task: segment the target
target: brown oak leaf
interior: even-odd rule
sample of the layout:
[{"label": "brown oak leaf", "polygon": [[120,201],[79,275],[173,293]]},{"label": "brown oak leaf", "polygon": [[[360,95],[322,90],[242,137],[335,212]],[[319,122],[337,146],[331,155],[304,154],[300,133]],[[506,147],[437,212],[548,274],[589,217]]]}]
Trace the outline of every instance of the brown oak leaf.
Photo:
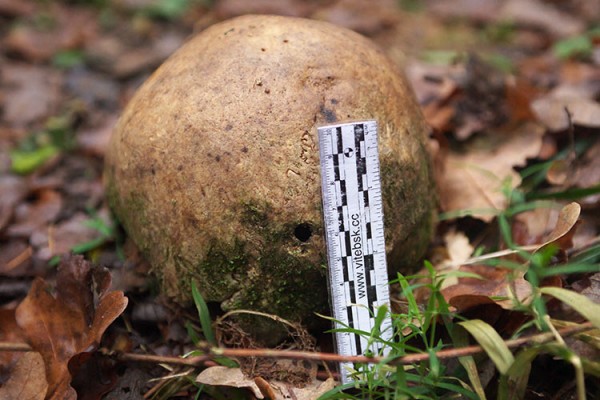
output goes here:
[{"label": "brown oak leaf", "polygon": [[16,321],[23,331],[28,342],[36,352],[41,353],[44,361],[48,386],[47,399],[74,399],[78,396],[70,384],[72,378],[68,364],[73,357],[82,353],[94,351],[108,326],[125,310],[128,300],[121,291],[109,291],[111,277],[108,270],[104,268],[94,267],[80,256],[71,256],[63,259],[58,269],[56,289],[40,278],[35,279],[27,296],[18,307],[16,311]]},{"label": "brown oak leaf", "polygon": [[[23,334],[17,324],[15,318],[15,308],[0,308],[0,341],[7,343],[24,343]],[[23,353],[14,351],[0,351],[0,386],[10,379],[14,367]]]},{"label": "brown oak leaf", "polygon": [[4,385],[0,387],[0,400],[16,399],[23,400],[44,400],[47,390],[47,383],[44,374],[44,366],[42,356],[37,352],[26,352],[19,359],[12,370],[10,378]]}]

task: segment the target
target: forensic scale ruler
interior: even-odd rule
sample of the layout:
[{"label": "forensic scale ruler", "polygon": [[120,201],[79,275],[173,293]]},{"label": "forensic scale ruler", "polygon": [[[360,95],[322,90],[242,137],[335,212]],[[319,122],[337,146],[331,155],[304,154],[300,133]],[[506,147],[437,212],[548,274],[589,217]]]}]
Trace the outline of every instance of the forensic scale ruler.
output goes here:
[{"label": "forensic scale ruler", "polygon": [[[388,279],[385,249],[383,211],[376,121],[363,121],[318,127],[324,216],[329,269],[329,282],[334,319],[338,321],[336,329],[348,327],[365,332],[371,332],[378,307],[385,305],[390,310]],[[335,337],[338,354],[350,356],[368,354],[379,355],[382,350],[380,344],[374,343],[369,348],[367,338],[350,332],[336,332]],[[393,331],[390,318],[386,317],[381,326],[381,338],[387,341],[392,339]],[[350,371],[355,367],[350,363],[340,363],[341,383],[351,382]]]}]

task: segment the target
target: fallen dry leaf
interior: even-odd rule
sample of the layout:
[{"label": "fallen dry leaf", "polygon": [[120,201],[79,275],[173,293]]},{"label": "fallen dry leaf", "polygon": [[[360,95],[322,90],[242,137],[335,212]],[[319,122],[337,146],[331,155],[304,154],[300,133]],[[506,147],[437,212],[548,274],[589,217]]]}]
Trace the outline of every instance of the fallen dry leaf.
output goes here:
[{"label": "fallen dry leaf", "polygon": [[587,277],[588,282],[588,286],[584,288],[579,292],[589,298],[596,303],[600,303],[600,272],[598,272],[588,278]]},{"label": "fallen dry leaf", "polygon": [[88,40],[96,35],[98,26],[97,20],[91,11],[82,8],[66,7],[58,2],[52,2],[46,10],[49,18],[53,18],[55,24],[45,29],[40,29],[33,20],[20,24],[15,24],[5,37],[3,41],[4,46],[12,52],[17,53],[27,59],[35,62],[46,61],[61,50],[72,49],[80,47]]},{"label": "fallen dry leaf", "polygon": [[[67,92],[85,103],[86,110],[95,108],[104,109],[113,109],[118,106],[119,94],[119,85],[115,80],[103,74],[91,71],[85,68],[74,68],[66,73],[64,79],[64,86]],[[100,121],[106,121],[106,117],[99,113],[91,117]]]},{"label": "fallen dry leaf", "polygon": [[458,264],[465,261],[470,257],[474,250],[474,247],[470,244],[469,239],[463,232],[451,230],[444,235],[444,240],[446,244],[448,255],[448,261],[454,264]]},{"label": "fallen dry leaf", "polygon": [[534,119],[534,115],[530,105],[533,98],[536,97],[538,90],[524,79],[519,79],[510,77],[512,78],[507,79],[506,88],[506,101],[511,121],[518,122],[526,121]]},{"label": "fallen dry leaf", "polygon": [[450,97],[457,92],[458,88],[457,79],[465,74],[465,66],[460,64],[454,65],[433,65],[422,62],[411,61],[406,67],[406,71],[407,77],[421,107],[428,124],[437,131],[444,132],[450,128],[452,120],[456,113],[455,107],[449,103]]},{"label": "fallen dry leaf", "polygon": [[35,3],[29,0],[0,0],[0,15],[9,17],[24,16],[32,13],[35,9]]},{"label": "fallen dry leaf", "polygon": [[157,39],[148,46],[127,47],[119,38],[108,36],[100,37],[96,40],[89,42],[86,48],[86,54],[94,63],[96,67],[108,72],[112,75],[121,78],[127,78],[143,71],[149,71],[155,68],[159,65],[172,53],[181,46],[185,38],[179,33],[172,31],[161,32],[161,34]]},{"label": "fallen dry leaf", "polygon": [[76,399],[76,394],[70,383],[72,379],[68,364],[73,357],[81,353],[93,351],[99,343],[105,330],[124,310],[127,304],[127,298],[119,291],[108,292],[111,281],[109,271],[103,268],[94,268],[79,255],[68,258],[64,258],[59,267],[57,275],[57,285],[55,290],[41,278],[35,279],[29,293],[16,310],[16,320],[32,348],[41,353],[44,360],[48,382],[48,399]]},{"label": "fallen dry leaf", "polygon": [[0,231],[2,231],[12,217],[15,208],[27,193],[27,185],[25,179],[12,175],[5,175],[0,177],[0,193],[3,193],[0,197]]},{"label": "fallen dry leaf", "polygon": [[600,181],[600,157],[597,156],[600,154],[600,140],[592,145],[580,159],[578,159],[569,181],[573,186],[582,188],[591,187],[598,184]]},{"label": "fallen dry leaf", "polygon": [[483,300],[487,302],[490,300],[504,309],[509,310],[513,309],[517,301],[521,303],[527,302],[533,292],[530,283],[524,279],[524,273],[515,273],[511,270],[502,268],[483,265],[465,265],[460,267],[459,271],[473,273],[479,275],[482,279],[466,277],[462,277],[458,279],[458,283],[450,286],[442,290],[442,293],[447,302],[461,312],[478,305],[481,305]]},{"label": "fallen dry leaf", "polygon": [[4,91],[4,97],[11,100],[2,102],[3,112],[2,117],[3,121],[15,127],[24,127],[34,122],[41,122],[58,111],[60,100],[60,87],[62,83],[62,75],[54,70],[49,68],[21,63],[4,63],[2,67],[1,83]]},{"label": "fallen dry leaf", "polygon": [[320,381],[315,379],[303,388],[296,388],[278,381],[270,382],[271,385],[276,388],[276,400],[286,400],[290,399],[303,400],[311,400],[320,398],[324,394],[335,387],[337,384],[333,378],[328,378],[326,381]]},{"label": "fallen dry leaf", "polygon": [[25,352],[19,359],[12,370],[9,380],[0,387],[0,400],[10,400],[14,399],[23,400],[41,400],[45,399],[48,387],[45,375],[44,361],[40,353],[36,352]]},{"label": "fallen dry leaf", "polygon": [[[498,267],[475,264],[471,265],[463,265],[458,269],[464,272],[475,273],[484,279],[465,277],[458,278],[458,282],[444,288],[442,292],[448,303],[461,312],[480,305],[486,304],[491,301],[507,310],[511,310],[515,306],[514,298],[520,302],[526,302],[532,293],[530,284],[524,278],[524,272],[515,271]],[[540,244],[533,246],[532,251],[537,251],[551,244],[557,245],[560,249],[565,250],[572,247],[572,238],[575,232],[581,209],[580,205],[574,202],[563,207],[558,216],[554,229],[548,233]]]},{"label": "fallen dry leaf", "polygon": [[44,232],[41,232],[35,235],[35,243],[38,250],[36,256],[43,260],[48,260],[57,255],[67,254],[75,245],[84,243],[92,240],[96,238],[100,235],[98,231],[86,225],[90,218],[82,213],[76,213],[71,218],[51,227]]},{"label": "fallen dry leaf", "polygon": [[569,117],[566,110],[568,110],[571,116],[571,122],[574,124],[592,128],[596,128],[600,127],[600,104],[592,99],[588,99],[579,97],[563,97],[545,96],[532,102],[531,106],[538,120],[544,124],[550,131],[559,131],[566,130],[570,126]]},{"label": "fallen dry leaf", "polygon": [[306,17],[317,7],[313,3],[300,0],[280,0],[276,1],[268,0],[256,0],[252,1],[240,0],[221,0],[215,3],[215,13],[219,19],[227,19],[246,14],[266,14],[283,15],[297,17]]},{"label": "fallen dry leaf", "polygon": [[[23,335],[15,320],[15,310],[11,308],[0,308],[0,341],[14,343],[24,343]],[[4,382],[9,378],[12,369],[23,353],[19,352],[4,351],[0,351],[0,382]]]},{"label": "fallen dry leaf", "polygon": [[46,224],[53,222],[61,210],[63,203],[62,197],[57,191],[49,190],[43,190],[38,193],[37,197],[33,203],[23,203],[16,208],[15,213],[16,222],[7,229],[7,235],[14,237],[30,237],[36,230],[44,228]]},{"label": "fallen dry leaf", "polygon": [[396,1],[392,0],[373,0],[366,2],[362,0],[339,0],[329,5],[321,8],[315,13],[311,15],[311,18],[322,20],[353,30],[367,36],[372,36],[380,32],[393,26],[399,19],[397,14],[398,6]]},{"label": "fallen dry leaf", "polygon": [[432,2],[430,8],[431,12],[444,18],[463,18],[483,22],[493,22],[497,15],[498,10],[502,0],[444,0],[446,1]]},{"label": "fallen dry leaf", "polygon": [[323,382],[314,379],[302,388],[298,388],[286,383],[278,381],[267,381],[261,378],[252,379],[245,376],[240,368],[230,368],[222,366],[214,366],[206,369],[197,376],[196,381],[197,382],[209,385],[234,387],[239,388],[246,388],[252,391],[254,396],[258,399],[265,399],[263,398],[278,400],[294,399],[301,400],[310,400],[318,398],[322,395],[336,386],[336,382],[331,378]]},{"label": "fallen dry leaf", "polygon": [[[600,140],[589,146],[583,155],[577,157],[574,153],[570,152],[566,158],[554,160],[546,175],[546,179],[551,185],[555,186],[555,190],[564,190],[575,187],[582,188],[591,188],[597,186],[600,181],[600,157],[596,156],[600,153]],[[581,203],[596,204],[600,196],[596,194],[581,199]]]},{"label": "fallen dry leaf", "polygon": [[446,162],[444,175],[440,181],[440,198],[443,210],[447,212],[468,210],[469,215],[487,222],[491,221],[498,211],[506,208],[508,199],[502,191],[503,185],[509,184],[511,189],[517,187],[521,180],[519,175],[514,171],[513,167],[524,165],[527,159],[538,155],[542,146],[542,137],[544,130],[538,125],[529,123],[503,137],[496,135],[501,140],[496,143],[490,141],[479,148],[475,147],[468,149],[466,153],[449,152]]},{"label": "fallen dry leaf", "polygon": [[558,218],[555,228],[550,232],[536,250],[537,251],[551,244],[557,245],[561,250],[567,250],[571,248],[573,244],[572,241],[581,211],[581,207],[577,202],[573,202],[563,207],[560,212]]},{"label": "fallen dry leaf", "polygon": [[110,137],[118,118],[116,115],[108,115],[103,121],[102,125],[94,128],[95,129],[88,129],[81,132],[77,135],[77,142],[80,149],[85,152],[96,156],[103,157],[107,150]]},{"label": "fallen dry leaf", "polygon": [[554,229],[558,216],[560,210],[548,207],[538,207],[533,210],[525,211],[516,215],[514,223],[522,224],[522,235],[515,235],[514,228],[513,229],[514,240],[516,244],[523,246],[526,245],[537,245],[542,242],[545,236]]},{"label": "fallen dry leaf", "polygon": [[240,368],[231,368],[223,366],[213,366],[202,371],[196,378],[196,382],[209,385],[218,386],[224,386],[249,389],[257,399],[265,399],[261,391],[255,382],[254,379],[246,377],[243,373]]},{"label": "fallen dry leaf", "polygon": [[[444,236],[445,249],[444,256],[435,266],[436,270],[442,272],[446,272],[458,269],[462,264],[466,262],[474,251],[474,247],[470,244],[469,239],[462,231],[450,230]],[[443,280],[442,288],[450,286],[458,283],[458,278],[456,277],[450,276]]]},{"label": "fallen dry leaf", "polygon": [[73,357],[68,364],[73,377],[71,385],[77,392],[78,400],[101,400],[105,394],[110,392],[116,387],[119,377],[119,369],[115,361],[108,356],[97,352],[93,353],[85,352]]},{"label": "fallen dry leaf", "polygon": [[498,20],[511,21],[522,26],[532,27],[542,29],[556,37],[565,37],[581,33],[585,28],[585,24],[579,19],[565,12],[562,12],[550,3],[539,0],[507,0],[501,6],[496,15]]}]

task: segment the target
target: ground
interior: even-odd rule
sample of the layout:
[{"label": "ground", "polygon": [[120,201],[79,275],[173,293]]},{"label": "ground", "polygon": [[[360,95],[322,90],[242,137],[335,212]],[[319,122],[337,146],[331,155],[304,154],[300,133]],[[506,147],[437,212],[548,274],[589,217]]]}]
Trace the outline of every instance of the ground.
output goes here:
[{"label": "ground", "polygon": [[[299,361],[259,362],[255,358],[233,357],[252,378],[244,377],[238,369],[215,369],[215,362],[229,363],[216,354],[176,365],[177,358],[193,350],[211,351],[206,343],[261,352],[256,343],[211,304],[199,316],[195,308],[181,309],[162,297],[148,265],[108,209],[103,182],[103,158],[113,126],[136,89],[185,39],[218,21],[248,13],[270,13],[326,20],[364,34],[378,44],[405,72],[431,129],[429,148],[435,165],[440,202],[439,225],[426,257],[437,276],[433,281],[418,276],[392,284],[396,327],[406,335],[393,349],[399,354],[426,352],[428,360],[409,363],[415,369],[395,369],[390,383],[366,374],[368,383],[342,396],[377,398],[389,392],[397,398],[443,398],[465,389],[452,379],[461,379],[469,389],[461,396],[502,398],[502,389],[515,389],[513,398],[600,398],[597,330],[571,337],[573,325],[599,328],[600,278],[599,255],[600,133],[600,2],[596,0],[457,0],[435,1],[289,0],[248,2],[232,0],[0,0],[0,385],[0,398],[228,398],[281,398],[286,390],[289,396],[312,398],[334,386],[327,369],[307,361],[312,355],[323,360],[332,355],[331,335],[286,325],[294,338],[281,345],[305,350]],[[549,330],[555,335],[547,345],[527,343],[518,348],[511,340],[530,337]],[[470,342],[484,347],[457,363],[454,349]],[[199,373],[206,384],[201,392],[191,382]],[[483,331],[493,338],[488,346],[478,334]],[[304,392],[291,386],[308,385]]]}]

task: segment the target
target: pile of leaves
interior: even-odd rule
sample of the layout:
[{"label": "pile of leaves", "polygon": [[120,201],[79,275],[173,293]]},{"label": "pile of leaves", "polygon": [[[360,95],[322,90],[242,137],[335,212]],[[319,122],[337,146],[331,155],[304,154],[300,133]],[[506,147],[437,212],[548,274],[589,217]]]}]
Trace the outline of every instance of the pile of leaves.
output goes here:
[{"label": "pile of leaves", "polygon": [[[78,1],[0,0],[0,381],[0,399],[220,398],[413,397],[526,398],[599,398],[600,217],[600,29],[597,25],[600,7],[597,1],[507,0],[394,1],[326,0],[239,1],[235,0],[113,0]],[[147,264],[113,218],[105,202],[102,174],[103,157],[113,125],[138,86],[189,36],[220,20],[248,13],[279,14],[326,20],[370,36],[405,70],[432,131],[430,146],[436,169],[440,203],[440,223],[422,272],[410,277],[400,276],[392,282],[394,328],[402,334],[387,357],[356,360],[376,367],[356,367],[361,385],[337,386],[331,333],[309,332],[285,321],[291,336],[283,351],[260,349],[213,305],[196,298],[197,311],[177,308],[160,296]]]}]

